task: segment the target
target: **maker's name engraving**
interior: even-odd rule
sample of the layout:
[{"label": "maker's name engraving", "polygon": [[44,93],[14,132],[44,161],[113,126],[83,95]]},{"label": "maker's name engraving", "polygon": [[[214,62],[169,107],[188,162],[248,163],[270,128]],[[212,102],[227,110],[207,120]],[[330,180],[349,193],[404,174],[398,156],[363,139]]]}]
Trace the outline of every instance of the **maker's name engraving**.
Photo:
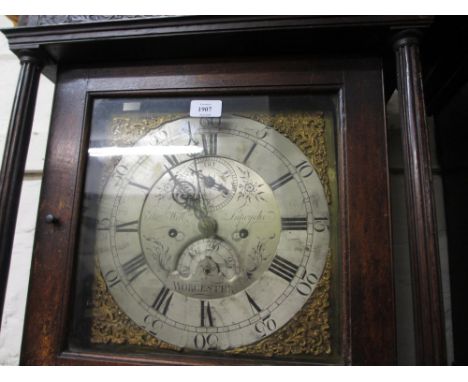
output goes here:
[{"label": "maker's name engraving", "polygon": [[197,283],[186,283],[175,281],[173,283],[173,289],[178,292],[182,292],[189,293],[192,295],[197,295],[201,296],[217,294],[218,295],[228,295],[232,294],[232,287],[227,284],[211,283],[213,284]]},{"label": "maker's name engraving", "polygon": [[262,210],[253,214],[247,214],[237,211],[225,217],[224,220],[231,221],[238,223],[246,224],[247,225],[252,223],[263,222],[269,221],[269,216],[275,215],[273,211],[269,211],[265,212]]}]

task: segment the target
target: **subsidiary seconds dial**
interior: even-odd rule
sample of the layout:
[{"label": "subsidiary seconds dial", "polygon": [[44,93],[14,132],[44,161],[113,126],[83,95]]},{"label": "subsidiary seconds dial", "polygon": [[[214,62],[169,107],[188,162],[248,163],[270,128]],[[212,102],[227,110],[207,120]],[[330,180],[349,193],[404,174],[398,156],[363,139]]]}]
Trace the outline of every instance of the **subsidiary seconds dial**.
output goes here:
[{"label": "subsidiary seconds dial", "polygon": [[309,161],[295,145],[279,133],[260,123],[241,117],[227,116],[217,128],[203,128],[197,118],[184,118],[167,123],[152,131],[138,141],[135,146],[154,146],[154,155],[123,157],[115,168],[104,190],[99,210],[98,251],[101,270],[110,292],[119,306],[134,322],[162,340],[180,347],[201,350],[225,350],[253,343],[273,333],[289,321],[306,303],[323,271],[329,244],[328,209],[321,183]]}]

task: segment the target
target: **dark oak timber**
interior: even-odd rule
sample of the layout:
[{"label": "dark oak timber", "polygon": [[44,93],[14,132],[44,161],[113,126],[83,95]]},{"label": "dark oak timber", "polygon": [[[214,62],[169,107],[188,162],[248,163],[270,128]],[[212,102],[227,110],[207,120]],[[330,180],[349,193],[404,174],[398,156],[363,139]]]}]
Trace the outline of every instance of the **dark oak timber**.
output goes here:
[{"label": "dark oak timber", "polygon": [[[23,344],[20,363],[56,365],[56,357],[61,351],[65,338],[64,334],[68,321],[67,313],[70,295],[74,247],[74,236],[70,234],[72,230],[76,231],[78,216],[73,216],[74,208],[73,204],[76,189],[81,187],[83,181],[79,175],[81,173],[79,163],[82,136],[87,133],[83,125],[83,118],[86,108],[86,80],[72,75],[61,75],[57,85],[44,170],[32,262],[23,338]],[[47,224],[40,218],[50,213],[59,218],[60,224]]]},{"label": "dark oak timber", "polygon": [[20,57],[21,68],[20,72],[8,130],[0,175],[0,326],[2,316],[10,263],[22,183],[32,126],[37,92],[42,66],[42,61],[35,52],[23,51]]},{"label": "dark oak timber", "polygon": [[420,32],[410,30],[401,32],[395,38],[394,46],[397,62],[403,147],[405,169],[406,201],[408,216],[409,237],[415,329],[416,359],[418,365],[444,365],[446,361],[443,308],[441,291],[437,228],[433,193],[429,146],[419,53]]},{"label": "dark oak timber", "polygon": [[[38,222],[22,357],[22,364],[99,364],[100,355],[84,354],[76,357],[67,351],[67,324],[70,312],[73,266],[82,192],[82,179],[87,147],[86,132],[88,128],[86,110],[92,97],[117,96],[122,94],[162,96],[196,94],[211,96],[219,94],[265,94],[272,93],[295,94],[307,92],[331,92],[337,95],[340,118],[337,123],[339,189],[340,201],[340,251],[336,255],[340,259],[343,276],[335,275],[340,279],[339,290],[331,297],[333,303],[342,306],[337,329],[341,333],[337,343],[341,350],[343,364],[392,364],[396,362],[393,290],[388,203],[388,176],[385,145],[386,140],[383,108],[382,75],[380,62],[377,58],[347,59],[279,58],[275,60],[258,58],[249,60],[237,59],[229,63],[206,60],[185,64],[183,74],[179,69],[179,63],[163,63],[152,66],[72,69],[59,72],[56,101],[54,107],[40,210],[40,216],[47,211],[59,217],[62,223],[58,226]],[[176,359],[178,364],[238,364],[255,363],[284,364],[305,362],[259,358],[250,359],[227,357],[222,359],[178,354]],[[165,364],[168,356],[154,354],[144,358],[147,364]],[[140,363],[140,357],[115,355],[115,363]],[[210,313],[205,303],[200,319],[210,326]],[[107,363],[112,356],[101,357],[103,363]],[[361,149],[364,139],[369,149]],[[280,270],[283,276],[285,267],[281,262]],[[42,333],[38,335],[38,322]],[[49,253],[54,253],[53,262]],[[165,309],[164,302],[159,309]]]},{"label": "dark oak timber", "polygon": [[338,134],[338,163],[340,202],[340,223],[342,252],[346,254],[343,258],[343,273],[349,287],[346,307],[350,321],[345,324],[343,330],[349,333],[343,338],[349,342],[344,347],[349,349],[352,365],[391,365],[396,363],[396,341],[395,308],[393,290],[393,270],[389,214],[389,185],[387,157],[387,142],[383,104],[384,94],[381,81],[382,74],[379,60],[369,60],[369,65],[364,76],[358,71],[348,71],[344,74],[343,105],[343,112],[346,116],[343,122],[343,134]]},{"label": "dark oak timber", "polygon": [[[195,57],[223,57],[227,59],[231,57],[267,55],[318,54],[353,55],[372,52],[383,55],[388,48],[387,44],[389,29],[410,25],[426,29],[433,21],[433,16],[326,16],[183,16],[144,18],[132,18],[107,21],[103,16],[94,23],[91,16],[62,17],[58,16],[42,16],[42,22],[35,16],[21,18],[19,27],[1,30],[9,40],[10,49],[16,54],[21,50],[33,46],[38,47],[49,55],[53,62],[45,67],[44,74],[54,81],[55,77],[54,65],[87,65],[97,63],[111,65],[122,61],[134,65],[145,60],[158,60],[180,58],[189,60]],[[385,73],[392,87],[388,91],[389,96],[394,88],[392,78],[393,68]],[[391,53],[390,65],[394,64]]]}]

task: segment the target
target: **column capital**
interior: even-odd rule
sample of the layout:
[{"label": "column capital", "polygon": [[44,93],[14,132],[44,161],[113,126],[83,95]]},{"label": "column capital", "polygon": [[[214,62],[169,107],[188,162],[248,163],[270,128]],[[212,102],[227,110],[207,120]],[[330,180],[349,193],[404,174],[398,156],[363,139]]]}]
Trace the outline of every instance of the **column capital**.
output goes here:
[{"label": "column capital", "polygon": [[395,51],[402,47],[406,46],[415,45],[419,45],[421,41],[423,34],[422,30],[416,29],[405,29],[397,32],[393,35],[391,40],[392,42],[393,48]]},{"label": "column capital", "polygon": [[20,64],[27,63],[31,63],[36,65],[40,67],[44,66],[46,62],[46,56],[43,52],[38,49],[24,49],[17,51],[16,54],[20,60]]}]

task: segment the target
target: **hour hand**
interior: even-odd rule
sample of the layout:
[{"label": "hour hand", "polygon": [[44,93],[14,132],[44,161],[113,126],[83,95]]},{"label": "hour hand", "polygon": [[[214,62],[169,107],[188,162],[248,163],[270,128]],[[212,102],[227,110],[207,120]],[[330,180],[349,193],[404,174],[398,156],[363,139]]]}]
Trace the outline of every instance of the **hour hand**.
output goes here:
[{"label": "hour hand", "polygon": [[223,184],[216,182],[216,181],[213,177],[209,176],[205,176],[201,171],[201,170],[196,171],[198,170],[191,169],[192,174],[194,174],[200,181],[201,179],[203,183],[206,188],[213,188],[217,190],[222,192],[225,196],[229,194],[229,189],[224,186]]},{"label": "hour hand", "polygon": [[197,204],[199,204],[199,199],[195,196],[197,195],[195,186],[191,183],[185,180],[179,180],[177,176],[173,174],[170,168],[166,168],[174,184],[172,191],[172,197],[175,202],[185,208],[194,209],[198,209]]},{"label": "hour hand", "polygon": [[228,191],[230,190],[223,185],[218,183],[215,183],[214,187],[219,191],[221,191],[224,195],[228,195],[230,191]]}]

